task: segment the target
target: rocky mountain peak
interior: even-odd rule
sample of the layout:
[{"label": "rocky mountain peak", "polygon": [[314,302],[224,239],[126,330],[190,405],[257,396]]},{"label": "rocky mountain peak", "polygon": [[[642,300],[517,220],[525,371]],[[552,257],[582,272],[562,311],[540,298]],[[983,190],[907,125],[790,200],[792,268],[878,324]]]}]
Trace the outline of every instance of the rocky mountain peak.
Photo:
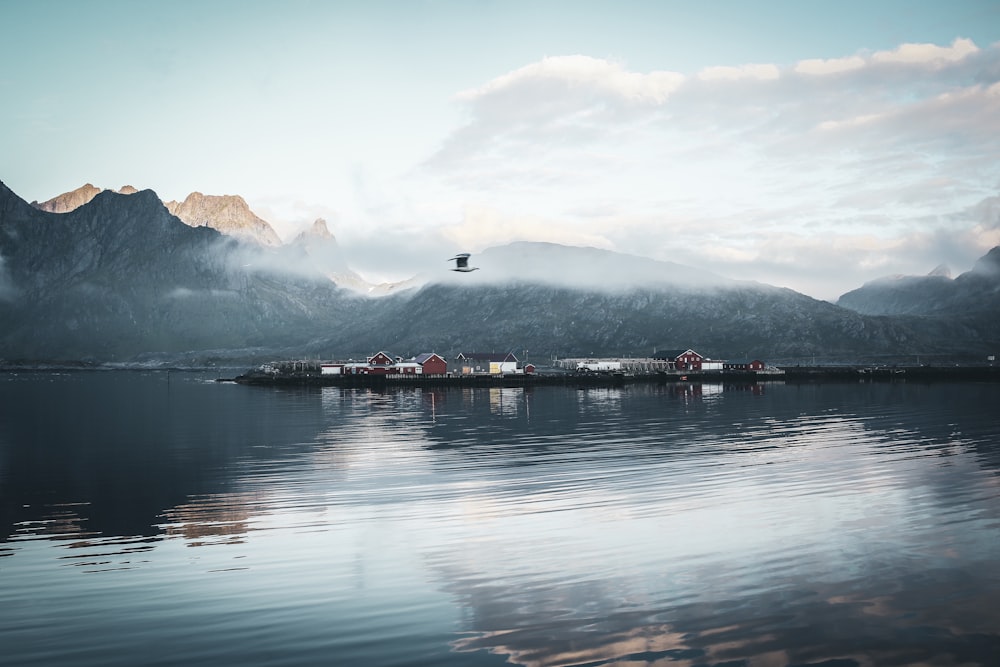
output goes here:
[{"label": "rocky mountain peak", "polygon": [[950,268],[945,264],[940,264],[931,271],[928,276],[934,277],[938,277],[951,278],[952,274]]},{"label": "rocky mountain peak", "polygon": [[346,281],[353,290],[363,281],[348,266],[347,262],[334,236],[330,232],[324,219],[319,218],[308,228],[298,234],[292,242],[293,247],[298,248],[308,256],[312,264],[322,273],[338,284],[342,284]]},{"label": "rocky mountain peak", "polygon": [[329,230],[326,221],[322,218],[317,218],[311,226],[300,234],[300,236],[324,239],[334,239],[333,235]]},{"label": "rocky mountain peak", "polygon": [[[30,205],[37,209],[53,213],[67,213],[75,210],[91,202],[104,189],[96,187],[89,182],[76,189],[59,195],[41,203],[34,202]],[[138,189],[130,185],[124,185],[115,193],[126,195],[138,193]]]},{"label": "rocky mountain peak", "polygon": [[973,267],[971,273],[989,277],[1000,277],[1000,245],[993,248],[984,256],[978,260]]},{"label": "rocky mountain peak", "polygon": [[33,207],[11,190],[7,185],[0,181],[0,225],[7,219],[21,218],[33,211]]},{"label": "rocky mountain peak", "polygon": [[254,214],[244,199],[237,195],[206,195],[199,192],[193,192],[182,202],[171,201],[165,203],[166,209],[190,226],[196,227],[203,226],[211,227],[225,234],[266,246],[276,247],[283,244],[271,225]]},{"label": "rocky mountain peak", "polygon": [[32,202],[31,205],[40,210],[55,213],[66,213],[74,210],[90,202],[98,194],[103,190],[89,183],[87,183],[82,186],[74,190],[59,195],[42,203]]}]

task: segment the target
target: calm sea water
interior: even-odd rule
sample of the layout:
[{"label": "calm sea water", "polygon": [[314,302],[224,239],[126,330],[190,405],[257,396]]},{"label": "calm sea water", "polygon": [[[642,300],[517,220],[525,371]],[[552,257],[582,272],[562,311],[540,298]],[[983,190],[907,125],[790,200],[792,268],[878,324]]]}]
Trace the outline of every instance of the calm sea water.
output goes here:
[{"label": "calm sea water", "polygon": [[0,665],[630,665],[1000,665],[1000,386],[994,384],[636,385],[614,389],[292,390],[219,384],[199,373],[82,372],[0,374]]}]

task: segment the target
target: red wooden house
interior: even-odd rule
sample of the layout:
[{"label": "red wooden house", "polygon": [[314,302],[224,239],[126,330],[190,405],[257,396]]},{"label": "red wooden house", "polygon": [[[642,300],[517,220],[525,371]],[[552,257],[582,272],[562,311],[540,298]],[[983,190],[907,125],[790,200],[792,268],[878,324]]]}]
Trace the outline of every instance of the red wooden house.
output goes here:
[{"label": "red wooden house", "polygon": [[702,364],[705,359],[703,356],[691,349],[679,349],[675,350],[666,350],[653,355],[655,359],[664,360],[670,362],[673,369],[680,370],[698,371],[702,369]]},{"label": "red wooden house", "polygon": [[426,353],[416,356],[413,361],[420,365],[422,374],[429,375],[444,375],[447,371],[447,363],[445,359],[436,353]]}]

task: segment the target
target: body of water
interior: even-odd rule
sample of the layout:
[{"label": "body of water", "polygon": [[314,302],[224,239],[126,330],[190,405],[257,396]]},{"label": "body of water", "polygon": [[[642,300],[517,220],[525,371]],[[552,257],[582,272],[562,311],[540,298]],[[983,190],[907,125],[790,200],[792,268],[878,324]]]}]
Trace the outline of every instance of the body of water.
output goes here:
[{"label": "body of water", "polygon": [[579,666],[1000,665],[1000,384],[907,383],[711,385],[630,385],[618,388],[452,389],[278,389],[218,383],[201,373],[107,372],[0,374],[0,665],[472,665]]}]

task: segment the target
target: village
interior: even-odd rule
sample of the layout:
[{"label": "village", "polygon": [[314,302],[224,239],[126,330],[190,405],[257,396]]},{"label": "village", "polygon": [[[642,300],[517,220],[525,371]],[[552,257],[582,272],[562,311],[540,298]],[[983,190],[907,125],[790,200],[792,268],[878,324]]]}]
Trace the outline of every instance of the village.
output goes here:
[{"label": "village", "polygon": [[[461,352],[450,362],[437,353],[427,352],[407,359],[380,350],[363,361],[295,361],[273,362],[261,366],[259,372],[268,375],[317,375],[333,379],[337,377],[379,376],[399,378],[492,377],[533,376],[538,373],[537,365],[518,358],[514,352],[493,353]],[[553,360],[551,370],[558,373],[619,375],[743,373],[757,375],[778,375],[784,372],[758,359],[730,361],[710,359],[691,348],[655,352],[649,357],[599,358],[565,358]]]}]

